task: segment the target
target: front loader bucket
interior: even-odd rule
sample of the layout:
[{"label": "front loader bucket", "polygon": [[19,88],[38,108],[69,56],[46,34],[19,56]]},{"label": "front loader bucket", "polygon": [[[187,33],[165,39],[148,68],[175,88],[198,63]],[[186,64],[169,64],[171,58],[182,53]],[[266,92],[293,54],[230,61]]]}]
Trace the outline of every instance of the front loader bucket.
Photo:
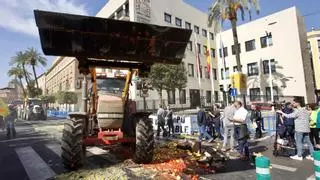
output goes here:
[{"label": "front loader bucket", "polygon": [[36,23],[38,27],[43,51],[45,55],[79,57],[105,59],[134,61],[152,64],[157,63],[179,64],[184,57],[185,50],[190,38],[192,31],[179,28],[159,26],[155,25],[101,18],[50,12],[36,10],[34,11]]}]

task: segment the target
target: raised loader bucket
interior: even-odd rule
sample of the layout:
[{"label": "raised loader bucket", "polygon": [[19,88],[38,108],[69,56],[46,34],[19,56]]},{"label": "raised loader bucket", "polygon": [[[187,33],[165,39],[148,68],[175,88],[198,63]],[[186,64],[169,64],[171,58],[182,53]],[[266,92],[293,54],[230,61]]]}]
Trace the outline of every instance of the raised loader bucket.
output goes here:
[{"label": "raised loader bucket", "polygon": [[179,28],[159,26],[155,25],[101,18],[50,12],[36,10],[34,11],[36,23],[38,27],[43,51],[45,55],[78,57],[121,60],[141,62],[150,64],[157,63],[179,64],[184,57],[185,50],[190,38],[192,31]]}]

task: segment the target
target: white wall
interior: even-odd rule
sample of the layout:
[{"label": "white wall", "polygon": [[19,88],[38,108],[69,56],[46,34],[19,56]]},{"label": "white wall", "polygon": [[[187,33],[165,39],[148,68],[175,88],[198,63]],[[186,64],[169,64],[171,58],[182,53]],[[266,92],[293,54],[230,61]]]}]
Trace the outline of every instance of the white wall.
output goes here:
[{"label": "white wall", "polygon": [[[274,85],[278,86],[279,95],[296,96],[303,96],[307,99],[306,82],[301,51],[301,40],[298,29],[303,28],[301,23],[298,27],[297,12],[296,7],[293,7],[259,19],[237,27],[239,41],[241,45],[241,52],[240,56],[242,65],[243,66],[242,71],[247,74],[247,63],[258,62],[261,60],[275,59],[278,75],[274,74],[273,77],[273,81]],[[226,63],[230,70],[233,71],[233,66],[236,66],[236,62],[235,55],[232,55],[231,46],[233,43],[232,30],[227,30],[222,33],[222,40],[225,47],[228,47],[228,57],[226,57]],[[260,76],[248,77],[248,88],[259,87],[261,90],[261,95],[265,95],[265,87],[269,87],[269,80],[268,75],[263,74],[262,64],[260,70]],[[272,32],[273,46],[264,48],[261,49],[260,38],[266,35],[265,31]],[[255,39],[256,50],[245,52],[245,41]],[[217,42],[217,47],[220,47],[220,39],[218,35]],[[219,66],[223,67],[220,59],[219,57]],[[286,77],[285,88],[283,83],[285,76]],[[223,81],[230,84],[230,81]],[[249,89],[248,89],[247,94],[249,94]]]}]

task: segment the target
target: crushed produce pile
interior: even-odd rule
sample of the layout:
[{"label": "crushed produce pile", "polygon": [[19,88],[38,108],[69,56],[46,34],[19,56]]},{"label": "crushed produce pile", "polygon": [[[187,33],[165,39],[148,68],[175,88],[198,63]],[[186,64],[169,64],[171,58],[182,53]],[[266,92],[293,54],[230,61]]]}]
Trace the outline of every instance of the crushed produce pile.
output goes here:
[{"label": "crushed produce pile", "polygon": [[189,150],[185,150],[177,148],[178,143],[174,142],[169,142],[169,143],[162,145],[156,147],[154,151],[154,158],[152,164],[143,165],[143,167],[163,172],[163,174],[170,175],[172,179],[198,179],[199,175],[210,174],[215,173],[215,169],[218,167],[216,162],[211,162],[203,161],[205,162],[200,161],[202,155],[198,153],[193,153]]}]

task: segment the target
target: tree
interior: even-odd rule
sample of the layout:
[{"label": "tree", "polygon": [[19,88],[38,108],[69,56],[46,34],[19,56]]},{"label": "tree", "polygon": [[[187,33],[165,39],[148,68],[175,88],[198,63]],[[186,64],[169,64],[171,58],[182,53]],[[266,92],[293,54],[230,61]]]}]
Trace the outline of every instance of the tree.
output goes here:
[{"label": "tree", "polygon": [[158,92],[160,98],[160,102],[162,105],[162,92],[165,86],[166,80],[165,80],[167,68],[166,65],[162,64],[154,64],[151,68],[151,70],[149,75],[150,83],[154,89]]},{"label": "tree", "polygon": [[25,53],[27,60],[27,64],[31,65],[32,67],[34,77],[36,86],[39,90],[38,80],[35,68],[39,66],[40,65],[44,67],[47,65],[47,59],[43,57],[40,53],[37,52],[35,48],[28,48],[25,52]]},{"label": "tree", "polygon": [[26,67],[27,61],[26,53],[22,52],[23,51],[18,51],[15,56],[12,57],[10,62],[9,63],[10,66],[20,67],[22,68],[24,77],[27,84],[28,85],[29,85],[29,81],[31,80],[30,76],[31,74],[27,71]]},{"label": "tree", "polygon": [[237,30],[236,28],[237,24],[237,14],[239,10],[243,21],[245,15],[245,11],[248,11],[250,20],[251,20],[251,8],[253,5],[258,15],[260,10],[259,4],[259,0],[216,0],[209,9],[208,24],[209,27],[214,27],[214,32],[216,33],[221,30],[221,25],[223,21],[227,19],[230,20],[232,28],[234,44],[236,56],[237,70],[238,72],[242,72],[240,59],[240,55],[238,39]]},{"label": "tree", "polygon": [[56,94],[56,99],[59,104],[65,104],[69,105],[69,109],[71,104],[76,104],[78,101],[78,97],[76,93],[74,92],[69,92],[61,91]]},{"label": "tree", "polygon": [[181,65],[174,65],[156,64],[151,67],[149,78],[153,89],[156,89],[159,94],[161,105],[162,103],[162,90],[166,90],[168,92],[177,89],[181,90],[182,88],[186,87],[187,81],[187,77],[185,68],[183,63],[179,64]]},{"label": "tree", "polygon": [[22,80],[24,73],[23,69],[21,67],[17,66],[18,67],[13,67],[10,69],[9,70],[7,73],[9,77],[14,77],[15,79],[18,78],[19,80],[20,87],[21,87],[23,91],[24,97],[24,99],[27,95],[25,88],[24,88]]},{"label": "tree", "polygon": [[44,95],[40,96],[41,100],[45,103],[47,104],[50,103],[55,103],[56,99],[56,97],[52,95]]},{"label": "tree", "polygon": [[41,95],[42,95],[42,89],[35,87],[35,82],[34,80],[30,80],[28,86],[27,84],[28,93],[28,97],[32,98],[37,97]]}]

